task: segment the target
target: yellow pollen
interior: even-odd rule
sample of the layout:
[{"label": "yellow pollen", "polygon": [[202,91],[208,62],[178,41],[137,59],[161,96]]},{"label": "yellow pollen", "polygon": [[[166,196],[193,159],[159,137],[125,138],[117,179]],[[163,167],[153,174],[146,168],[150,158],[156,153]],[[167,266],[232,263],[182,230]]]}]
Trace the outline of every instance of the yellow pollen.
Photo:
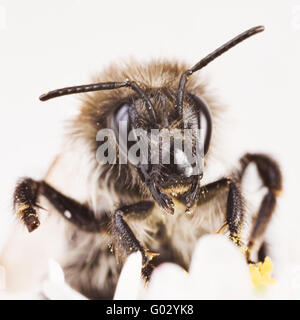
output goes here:
[{"label": "yellow pollen", "polygon": [[261,262],[254,264],[249,264],[249,269],[252,281],[253,284],[256,289],[263,289],[267,287],[268,285],[272,285],[275,283],[275,279],[271,278],[272,273],[273,269],[273,264],[270,258],[266,257],[263,263]]}]

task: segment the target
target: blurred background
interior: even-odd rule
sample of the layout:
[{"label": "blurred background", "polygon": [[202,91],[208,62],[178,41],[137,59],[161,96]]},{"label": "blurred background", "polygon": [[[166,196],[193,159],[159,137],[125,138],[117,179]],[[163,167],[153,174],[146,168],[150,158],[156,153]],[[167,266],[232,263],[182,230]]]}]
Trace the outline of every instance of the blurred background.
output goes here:
[{"label": "blurred background", "polygon": [[0,249],[7,235],[12,214],[11,206],[13,189],[18,177],[29,176],[39,179],[43,176],[60,147],[64,128],[64,120],[74,115],[79,104],[79,97],[71,96],[43,103],[38,100],[38,96],[48,90],[66,86],[88,83],[92,76],[109,64],[133,57],[142,62],[161,57],[183,60],[192,65],[207,54],[234,36],[253,26],[263,24],[266,28],[265,32],[246,41],[212,63],[201,72],[210,80],[211,87],[228,108],[228,117],[230,124],[224,134],[231,153],[227,156],[234,161],[245,152],[265,152],[278,159],[282,169],[284,180],[284,191],[267,236],[275,261],[275,272],[285,274],[293,287],[300,288],[300,237],[299,180],[300,151],[298,146],[300,106],[299,88],[300,62],[300,0],[254,0],[248,1],[228,0],[192,1],[164,0],[140,1],[52,0],[37,1],[0,0],[0,116],[1,150],[0,183]]}]

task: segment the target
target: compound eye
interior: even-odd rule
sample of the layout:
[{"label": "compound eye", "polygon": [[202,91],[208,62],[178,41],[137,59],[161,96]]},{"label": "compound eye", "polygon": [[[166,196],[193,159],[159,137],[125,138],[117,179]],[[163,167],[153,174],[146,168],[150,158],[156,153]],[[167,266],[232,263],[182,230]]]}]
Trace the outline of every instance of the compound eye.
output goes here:
[{"label": "compound eye", "polygon": [[128,123],[129,119],[129,105],[126,103],[122,105],[121,106],[117,111],[115,115],[115,120],[116,124],[119,124],[121,122]]},{"label": "compound eye", "polygon": [[204,153],[205,155],[208,151],[212,133],[212,121],[210,113],[209,108],[204,100],[194,95],[193,96],[194,100],[198,109],[199,117],[199,122],[200,128],[204,134],[205,139],[204,146]]},{"label": "compound eye", "polygon": [[121,151],[127,154],[126,145],[127,147],[127,139],[126,141],[130,128],[130,119],[129,115],[130,109],[130,104],[126,103],[123,103],[117,110],[114,115],[114,127],[118,142]]},{"label": "compound eye", "polygon": [[130,125],[130,119],[129,115],[130,109],[130,104],[126,103],[124,103],[118,108],[114,115],[114,126],[116,131],[118,132],[125,133],[129,131]]}]

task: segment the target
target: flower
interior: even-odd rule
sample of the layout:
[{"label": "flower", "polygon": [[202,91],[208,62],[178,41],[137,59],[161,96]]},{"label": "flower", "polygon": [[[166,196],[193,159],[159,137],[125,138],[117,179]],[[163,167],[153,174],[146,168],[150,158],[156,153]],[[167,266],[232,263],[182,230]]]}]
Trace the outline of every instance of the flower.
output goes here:
[{"label": "flower", "polygon": [[220,235],[209,235],[201,238],[196,245],[192,259],[190,269],[188,273],[180,267],[169,263],[163,264],[154,271],[150,282],[145,294],[145,298],[150,299],[242,299],[253,298],[253,290],[250,276],[247,264],[243,256],[236,246],[231,243],[228,239]]},{"label": "flower", "polygon": [[[155,300],[166,299],[187,299],[191,300],[200,299],[300,299],[300,280],[299,272],[286,273],[286,269],[276,273],[275,281],[271,275],[273,267],[269,257],[262,263],[248,266],[242,253],[230,240],[221,235],[205,235],[197,243],[192,258],[189,272],[174,263],[164,263],[155,268],[150,279],[149,283],[145,284],[141,277],[142,259],[140,252],[132,253],[127,259],[121,272],[114,296],[115,300],[124,299],[128,300],[137,299],[151,299]],[[63,271],[60,265],[55,260],[49,260],[48,273],[47,279],[43,281],[41,288],[42,295],[29,296],[25,294],[13,295],[0,291],[0,299],[35,299],[43,297],[55,300],[65,299],[70,300],[86,300],[87,298],[73,289],[66,283]],[[291,270],[300,270],[297,266],[291,266]]]},{"label": "flower", "polygon": [[[285,274],[277,273],[277,280],[271,279],[272,267],[271,261],[268,257],[264,263],[248,266],[244,257],[240,250],[228,239],[221,235],[206,235],[201,238],[196,245],[193,255],[189,272],[187,273],[184,269],[177,265],[172,263],[163,263],[154,270],[149,283],[146,286],[142,284],[140,271],[141,261],[141,257],[139,253],[132,254],[127,260],[124,266],[117,288],[115,297],[120,297],[120,292],[124,293],[121,297],[126,300],[126,291],[130,297],[137,297],[140,299],[191,299],[291,299],[300,298],[300,287]],[[135,287],[130,286],[134,278]],[[137,290],[137,284],[139,280],[140,286]]]}]

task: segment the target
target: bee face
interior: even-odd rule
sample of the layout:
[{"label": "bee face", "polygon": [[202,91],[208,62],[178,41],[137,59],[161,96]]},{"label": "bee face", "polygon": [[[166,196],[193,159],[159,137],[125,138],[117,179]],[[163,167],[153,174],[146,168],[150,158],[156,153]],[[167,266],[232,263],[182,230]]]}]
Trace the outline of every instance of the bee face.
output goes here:
[{"label": "bee face", "polygon": [[[145,146],[144,150],[138,150],[139,159],[134,164],[140,175],[140,178],[155,192],[159,190],[176,197],[193,191],[198,184],[203,175],[203,167],[204,155],[208,151],[212,128],[211,123],[211,117],[208,107],[202,99],[188,93],[185,96],[182,113],[178,113],[176,106],[176,92],[168,88],[161,88],[144,90],[153,108],[155,119],[154,123],[146,111],[145,104],[142,99],[133,97],[119,107],[114,115],[114,127],[120,139],[123,139],[125,135],[119,134],[121,122],[125,128],[126,126],[128,140],[132,137],[137,137],[142,130],[143,134],[139,137],[142,142],[141,147]],[[119,141],[119,149],[126,153],[130,161],[130,149],[137,141]],[[126,151],[121,145],[127,145]]]}]

